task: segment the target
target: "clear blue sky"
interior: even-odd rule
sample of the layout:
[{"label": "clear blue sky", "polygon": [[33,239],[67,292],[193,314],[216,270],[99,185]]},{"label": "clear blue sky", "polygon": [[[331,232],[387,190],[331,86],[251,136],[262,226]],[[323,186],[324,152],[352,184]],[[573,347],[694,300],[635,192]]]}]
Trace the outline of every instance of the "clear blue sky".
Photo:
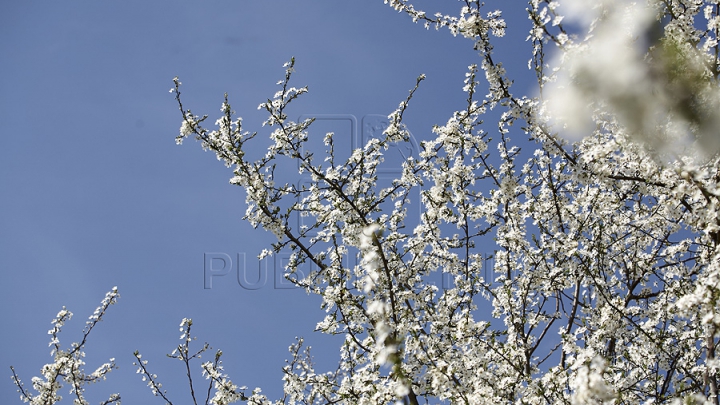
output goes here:
[{"label": "clear blue sky", "polygon": [[[309,85],[310,92],[295,103],[294,115],[339,114],[356,116],[359,127],[366,114],[389,114],[406,95],[420,73],[428,75],[407,114],[407,123],[417,139],[428,138],[432,124],[443,124],[454,110],[463,108],[462,82],[468,65],[480,61],[469,40],[413,24],[407,16],[395,12],[380,1],[157,1],[4,2],[0,15],[0,303],[5,312],[0,330],[0,398],[1,403],[21,403],[9,377],[12,364],[27,384],[50,359],[47,332],[51,320],[64,305],[76,314],[60,336],[64,346],[78,339],[87,318],[110,288],[117,285],[122,297],[91,336],[86,352],[89,371],[113,356],[120,367],[105,382],[87,389],[92,404],[114,392],[120,392],[124,403],[159,403],[135,373],[132,352],[139,349],[169,391],[170,399],[184,404],[188,397],[180,362],[165,357],[179,342],[178,326],[183,317],[193,318],[195,336],[224,351],[226,371],[237,385],[260,386],[273,400],[281,395],[281,370],[295,336],[305,336],[318,357],[318,371],[330,370],[338,354],[338,340],[311,332],[323,316],[318,299],[299,290],[273,288],[273,279],[283,268],[268,263],[268,284],[255,290],[242,289],[236,278],[237,264],[227,276],[213,278],[213,289],[204,288],[204,254],[214,252],[246,255],[246,269],[258,269],[256,255],[274,239],[240,220],[246,208],[241,190],[228,184],[231,172],[191,140],[181,147],[174,145],[181,118],[170,90],[173,76],[181,77],[185,106],[216,119],[224,91],[249,130],[269,134],[257,105],[275,93],[284,62],[296,56],[295,86]],[[498,49],[498,59],[531,79],[526,69],[528,44],[524,42],[528,27],[523,4],[517,3],[514,16],[509,16],[510,47]],[[347,127],[340,121],[318,122],[316,137],[331,129],[347,139]],[[462,3],[443,5],[455,13]]]}]

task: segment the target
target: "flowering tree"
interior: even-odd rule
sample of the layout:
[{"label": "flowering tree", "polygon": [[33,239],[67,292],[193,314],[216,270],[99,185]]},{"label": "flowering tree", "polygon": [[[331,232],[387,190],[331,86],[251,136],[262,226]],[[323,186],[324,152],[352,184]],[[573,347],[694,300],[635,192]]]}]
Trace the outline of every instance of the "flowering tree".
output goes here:
[{"label": "flowering tree", "polygon": [[[219,404],[240,400],[255,404],[287,403],[414,404],[442,401],[464,404],[718,403],[720,312],[720,200],[717,122],[719,59],[720,3],[716,0],[574,1],[528,1],[529,70],[537,76],[537,93],[518,96],[492,45],[508,29],[500,11],[487,12],[480,1],[465,1],[458,16],[422,13],[406,0],[384,1],[429,27],[444,28],[472,40],[480,61],[469,67],[463,86],[468,98],[446,123],[435,127],[417,155],[403,162],[401,175],[384,188],[377,179],[386,149],[410,139],[402,118],[424,75],[392,114],[381,139],[372,139],[343,161],[335,157],[333,133],[325,134],[326,151],[306,151],[313,120],[290,121],[287,107],[308,89],[289,85],[296,61],[288,61],[279,92],[259,107],[268,112],[271,145],[259,160],[245,154],[257,134],[245,131],[226,97],[215,130],[181,104],[179,79],[173,88],[183,117],[178,143],[191,134],[235,172],[230,183],[243,187],[247,196],[246,220],[275,234],[278,240],[261,258],[287,248],[293,252],[287,268],[295,284],[322,297],[327,316],[316,325],[321,332],[343,336],[338,367],[330,372],[316,371],[302,340],[291,346],[292,358],[284,370],[284,399],[272,402],[255,389],[249,397],[222,375],[219,360],[202,364],[206,377],[213,381],[218,394],[205,402]],[[282,167],[289,160],[313,180],[299,185],[282,181]],[[173,355],[186,364],[195,357],[188,348],[191,322],[183,320],[183,343]],[[155,394],[161,390],[137,353],[139,367]],[[437,272],[453,280],[446,289],[427,281]],[[419,222],[412,224],[407,212],[411,203],[423,206]],[[360,265],[348,267],[346,259],[360,253]],[[491,127],[482,122],[487,117],[498,119]],[[312,272],[299,271],[310,263]],[[420,201],[409,201],[419,191]]]},{"label": "flowering tree", "polygon": [[[388,403],[397,399],[412,404],[438,399],[458,403],[718,403],[716,346],[720,329],[720,300],[717,129],[720,2],[694,0],[569,2],[565,9],[553,1],[529,1],[529,66],[537,78],[537,94],[514,95],[511,80],[493,52],[493,39],[504,35],[506,27],[500,11],[485,12],[480,1],[466,1],[458,17],[421,12],[407,1],[385,1],[428,26],[443,27],[472,40],[481,60],[470,68],[465,79],[466,104],[422,144],[419,156],[404,161],[402,173],[389,187],[378,187],[378,169],[383,163],[383,153],[392,143],[409,141],[402,117],[424,75],[390,118],[382,139],[372,139],[341,163],[335,159],[332,134],[325,135],[326,158],[303,149],[313,120],[289,121],[287,106],[308,89],[289,86],[295,60],[289,62],[278,93],[259,107],[267,111],[272,143],[263,157],[255,161],[245,154],[246,146],[257,134],[245,132],[226,98],[214,131],[202,126],[205,119],[182,107],[177,77],[174,90],[184,118],[178,143],[191,134],[235,171],[231,181],[247,192],[246,219],[278,236],[273,252],[289,247],[293,252],[287,269],[292,273],[309,261],[316,270],[294,282],[322,298],[328,316],[317,325],[321,332],[345,336],[338,370],[325,373],[315,371],[309,358],[297,350],[285,377],[286,403]],[[285,159],[295,160],[313,178],[310,186],[277,182],[276,167]],[[419,187],[423,212],[418,224],[407,225],[409,195]],[[494,244],[493,276],[486,279],[481,245]],[[452,288],[440,289],[425,280],[435,271],[453,277]],[[363,255],[360,265],[348,268],[344,259],[358,251]],[[500,117],[493,130],[482,124],[492,109]],[[294,228],[295,215],[312,217],[310,224]],[[269,403],[262,397],[252,397],[252,403]]]}]

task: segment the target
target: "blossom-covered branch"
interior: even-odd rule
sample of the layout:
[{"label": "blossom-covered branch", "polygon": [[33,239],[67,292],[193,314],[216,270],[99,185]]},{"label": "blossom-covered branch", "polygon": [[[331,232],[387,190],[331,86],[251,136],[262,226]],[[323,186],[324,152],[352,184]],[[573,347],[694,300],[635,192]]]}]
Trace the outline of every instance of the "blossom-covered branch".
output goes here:
[{"label": "blossom-covered branch", "polygon": [[[63,398],[58,394],[62,387],[61,380],[70,385],[70,393],[74,398],[74,404],[88,405],[84,395],[85,385],[106,379],[107,374],[117,367],[114,358],[101,365],[93,372],[88,374],[84,370],[84,347],[91,331],[103,318],[109,306],[115,304],[120,296],[116,286],[111,291],[107,293],[101,304],[88,319],[86,327],[83,332],[82,340],[71,344],[70,348],[64,349],[60,346],[59,335],[64,324],[71,319],[73,314],[64,307],[52,322],[53,327],[47,332],[52,337],[49,344],[52,348],[51,355],[54,359],[52,363],[47,364],[41,369],[42,377],[33,377],[32,382],[34,394],[25,388],[14,368],[11,366],[12,378],[20,393],[20,397],[24,402],[36,405],[51,405],[58,402]],[[113,394],[102,404],[120,404],[120,394]]]}]

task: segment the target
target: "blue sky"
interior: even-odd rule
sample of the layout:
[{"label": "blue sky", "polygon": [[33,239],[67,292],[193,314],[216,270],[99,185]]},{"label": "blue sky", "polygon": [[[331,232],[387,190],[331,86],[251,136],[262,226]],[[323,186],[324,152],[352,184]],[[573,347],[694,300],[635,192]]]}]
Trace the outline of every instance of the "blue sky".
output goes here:
[{"label": "blue sky", "polygon": [[[318,357],[318,371],[330,370],[337,355],[337,340],[311,332],[322,317],[318,299],[296,289],[274,288],[273,280],[283,269],[269,261],[267,284],[250,291],[237,283],[237,262],[227,275],[214,277],[211,289],[204,288],[204,259],[208,253],[245,254],[245,269],[258,269],[257,254],[275,238],[241,221],[246,207],[241,189],[228,185],[231,172],[192,141],[175,146],[181,116],[170,90],[173,76],[180,76],[185,106],[216,119],[224,91],[249,130],[269,134],[260,124],[266,117],[256,106],[275,93],[284,62],[296,56],[295,86],[309,85],[310,92],[296,102],[291,116],[316,115],[357,118],[356,136],[362,136],[362,123],[391,113],[422,73],[428,75],[406,115],[408,126],[417,139],[428,138],[432,124],[443,124],[455,110],[463,108],[462,80],[469,64],[480,62],[470,40],[418,26],[379,1],[354,2],[337,0],[172,2],[159,0],[112,2],[5,2],[0,13],[0,118],[0,304],[5,310],[0,341],[0,396],[4,403],[20,403],[8,369],[12,364],[27,384],[50,359],[47,332],[51,320],[64,305],[76,314],[60,336],[65,345],[77,340],[87,318],[110,288],[117,285],[122,297],[91,336],[86,352],[89,370],[113,356],[121,369],[113,371],[106,382],[87,389],[92,404],[114,392],[120,392],[124,403],[159,403],[135,373],[132,352],[139,349],[177,404],[187,401],[187,389],[179,362],[164,357],[179,343],[178,325],[183,317],[194,318],[194,335],[224,352],[226,371],[236,384],[262,388],[272,398],[281,397],[281,370],[295,336],[305,336]],[[513,15],[507,15],[510,34],[496,57],[528,79],[525,6],[518,3]],[[349,140],[349,120],[320,120],[311,134],[335,130],[337,138]],[[462,5],[449,3],[448,9],[454,11]]]}]

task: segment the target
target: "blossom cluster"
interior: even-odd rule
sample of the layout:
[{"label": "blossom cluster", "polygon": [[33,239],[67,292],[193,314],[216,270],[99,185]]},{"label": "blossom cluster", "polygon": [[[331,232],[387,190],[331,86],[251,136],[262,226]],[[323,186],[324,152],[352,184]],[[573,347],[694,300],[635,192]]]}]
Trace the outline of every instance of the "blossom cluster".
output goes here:
[{"label": "blossom cluster", "polygon": [[[576,137],[589,131],[598,116],[609,115],[618,120],[630,136],[661,154],[672,154],[670,158],[689,157],[708,159],[720,151],[720,137],[716,134],[720,123],[717,112],[720,107],[720,92],[717,81],[717,56],[713,50],[717,45],[717,5],[713,2],[681,2],[669,5],[659,1],[635,2],[630,3],[618,0],[584,1],[568,2],[568,21],[578,23],[586,34],[585,38],[563,38],[562,50],[553,64],[560,68],[557,75],[548,77],[550,83],[547,87],[548,115],[565,134]],[[670,22],[662,26],[659,20],[665,14],[673,16]],[[696,21],[702,11],[705,22]]]}]

